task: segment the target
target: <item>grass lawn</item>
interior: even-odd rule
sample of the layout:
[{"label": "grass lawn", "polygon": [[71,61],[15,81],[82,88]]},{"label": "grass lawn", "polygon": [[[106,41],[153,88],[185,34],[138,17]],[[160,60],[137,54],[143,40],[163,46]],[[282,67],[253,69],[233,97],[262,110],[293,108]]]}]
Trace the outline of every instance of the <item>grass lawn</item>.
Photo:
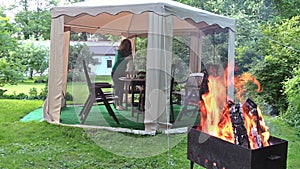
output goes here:
[{"label": "grass lawn", "polygon": [[[11,95],[15,94],[18,95],[19,93],[23,93],[28,95],[31,88],[32,89],[34,86],[37,90],[39,94],[45,87],[46,85],[46,83],[34,83],[34,80],[27,80],[25,81],[16,85],[6,85],[2,87],[0,87],[0,89],[4,89],[8,90],[3,94],[7,95]],[[84,82],[68,82],[67,85],[67,91],[76,97],[76,95],[80,95],[83,93],[87,93],[87,84]],[[106,76],[102,75],[104,76],[96,76],[94,80],[100,82],[107,82],[112,83],[112,81],[111,76]],[[86,90],[77,90],[78,88],[78,87],[86,89]],[[78,91],[81,91],[81,93],[79,92]]]},{"label": "grass lawn", "polygon": [[6,89],[7,91],[3,94],[8,95],[12,95],[14,94],[18,95],[19,93],[23,93],[28,95],[31,88],[32,89],[34,86],[37,90],[39,94],[45,87],[47,85],[44,83],[20,83],[16,85],[6,85],[3,87],[0,88],[2,89]]},{"label": "grass lawn", "polygon": [[[168,139],[163,133],[153,137],[124,134],[102,130],[86,130],[79,128],[62,126],[51,124],[44,122],[28,122],[24,123],[19,121],[22,117],[35,108],[41,107],[43,101],[6,100],[0,98],[0,168],[6,168],[10,169],[19,168],[78,168],[117,169],[140,169],[153,168],[166,169],[164,168],[184,169],[189,168],[189,162],[187,159],[186,151],[187,143],[186,134],[171,135]],[[278,119],[267,116],[265,118],[271,131],[271,135],[276,136],[289,141],[288,160],[288,169],[298,169],[300,165],[300,160],[297,159],[300,157],[300,136],[298,131],[282,122]],[[164,144],[166,141],[170,141],[170,150],[168,154],[168,144]],[[195,165],[195,169],[202,168]],[[154,152],[160,152],[157,154],[150,154]],[[148,155],[152,155],[149,157],[144,157]]]}]

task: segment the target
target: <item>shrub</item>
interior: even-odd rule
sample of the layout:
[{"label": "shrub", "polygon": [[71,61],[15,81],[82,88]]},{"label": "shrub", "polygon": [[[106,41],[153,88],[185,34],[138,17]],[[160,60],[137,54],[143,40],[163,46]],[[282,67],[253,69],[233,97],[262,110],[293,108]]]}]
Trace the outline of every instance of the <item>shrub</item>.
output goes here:
[{"label": "shrub", "polygon": [[66,94],[66,100],[68,101],[72,101],[73,100],[73,96],[68,92]]},{"label": "shrub", "polygon": [[41,91],[38,97],[39,97],[40,100],[45,100],[47,96],[48,92],[48,86],[45,86]]},{"label": "shrub", "polygon": [[293,74],[294,76],[286,81],[284,84],[284,92],[287,96],[288,104],[288,108],[286,112],[287,113],[282,114],[284,120],[285,119],[289,124],[300,127],[300,70],[299,65],[297,69],[296,67],[293,71]]},{"label": "shrub", "polygon": [[22,100],[26,99],[24,100],[28,99],[28,95],[27,95],[24,93],[20,93],[17,95],[14,94],[15,98],[14,96],[14,99],[18,99]]},{"label": "shrub", "polygon": [[6,89],[2,90],[4,89],[0,89],[0,96],[4,96],[3,95],[7,90]]},{"label": "shrub", "polygon": [[48,82],[48,78],[46,76],[42,76],[37,78],[34,80],[34,83],[47,83]]},{"label": "shrub", "polygon": [[30,89],[29,92],[29,99],[37,99],[38,93],[37,88],[34,87]]}]

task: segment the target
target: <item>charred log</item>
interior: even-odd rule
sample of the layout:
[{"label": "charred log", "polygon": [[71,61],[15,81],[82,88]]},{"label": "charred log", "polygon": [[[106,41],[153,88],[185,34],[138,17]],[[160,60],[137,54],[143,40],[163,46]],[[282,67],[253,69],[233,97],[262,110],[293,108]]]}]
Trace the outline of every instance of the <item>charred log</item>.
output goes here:
[{"label": "charred log", "polygon": [[246,128],[245,128],[243,115],[242,108],[240,103],[236,104],[232,104],[231,102],[230,113],[230,117],[232,125],[234,136],[234,140],[235,144],[240,145],[247,148],[250,148],[250,145],[248,137]]},{"label": "charred log", "polygon": [[252,127],[251,130],[251,134],[255,137],[256,143],[259,148],[263,147],[263,145],[261,139],[261,134],[262,132],[259,120],[259,115],[257,110],[257,106],[252,100],[248,98],[243,105],[243,111],[248,115],[254,117],[251,119],[253,119],[256,125],[257,126]]}]

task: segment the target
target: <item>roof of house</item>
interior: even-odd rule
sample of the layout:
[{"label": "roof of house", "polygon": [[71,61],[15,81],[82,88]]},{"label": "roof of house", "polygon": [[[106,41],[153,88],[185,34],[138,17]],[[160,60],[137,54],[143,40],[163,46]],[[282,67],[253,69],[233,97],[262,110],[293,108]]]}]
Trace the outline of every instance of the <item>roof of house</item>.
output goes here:
[{"label": "roof of house", "polygon": [[98,55],[109,56],[115,55],[115,52],[117,48],[117,46],[88,46],[90,50],[90,51],[94,53],[94,55]]}]

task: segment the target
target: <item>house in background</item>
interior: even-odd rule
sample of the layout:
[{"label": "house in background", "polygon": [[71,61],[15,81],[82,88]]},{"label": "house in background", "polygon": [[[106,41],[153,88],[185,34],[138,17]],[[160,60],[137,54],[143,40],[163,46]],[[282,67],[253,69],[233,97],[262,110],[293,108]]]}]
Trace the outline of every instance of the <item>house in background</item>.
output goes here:
[{"label": "house in background", "polygon": [[[114,63],[115,59],[115,54],[119,44],[119,42],[103,41],[96,41],[98,42],[92,41],[72,41],[71,40],[70,45],[74,45],[78,43],[82,44],[86,44],[91,52],[94,54],[93,57],[97,62],[97,64],[93,65],[92,64],[88,65],[91,69],[92,74],[97,75],[111,75],[112,67]],[[49,48],[50,48],[50,41],[36,41],[34,44],[38,46],[43,46]],[[23,43],[28,43],[26,40],[21,42]],[[45,74],[49,73],[46,69]]]},{"label": "house in background", "polygon": [[118,43],[113,43],[109,41],[103,41],[99,42],[83,42],[86,43],[92,53],[94,54],[93,57],[97,62],[98,63],[94,65],[90,64],[89,67],[91,68],[91,72],[96,75],[111,75],[112,67],[114,63],[115,59],[115,54],[118,47]]}]

